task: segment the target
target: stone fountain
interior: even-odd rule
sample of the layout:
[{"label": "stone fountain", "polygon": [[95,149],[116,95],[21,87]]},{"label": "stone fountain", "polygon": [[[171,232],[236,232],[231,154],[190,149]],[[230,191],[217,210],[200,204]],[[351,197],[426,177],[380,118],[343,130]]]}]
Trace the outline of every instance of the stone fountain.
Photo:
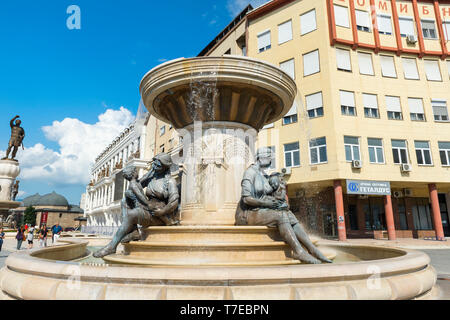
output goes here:
[{"label": "stone fountain", "polygon": [[145,230],[145,240],[124,245],[124,253],[104,257],[108,264],[94,265],[79,262],[86,254],[87,240],[66,240],[67,245],[11,255],[0,273],[0,283],[4,297],[18,299],[211,299],[234,300],[291,299],[417,299],[430,297],[436,284],[436,274],[427,255],[415,251],[343,244],[322,244],[320,240],[314,241],[327,257],[334,260],[334,264],[306,265],[294,259],[288,245],[280,240],[276,230],[265,227],[235,227],[235,214],[240,195],[240,183],[244,171],[253,160],[253,150],[258,131],[265,125],[281,119],[290,109],[297,94],[295,82],[284,72],[276,67],[254,59],[226,56],[174,60],[154,68],[142,80],[140,90],[144,104],[152,115],[173,125],[184,138],[184,148],[182,173],[181,226],[171,227],[151,227]]}]

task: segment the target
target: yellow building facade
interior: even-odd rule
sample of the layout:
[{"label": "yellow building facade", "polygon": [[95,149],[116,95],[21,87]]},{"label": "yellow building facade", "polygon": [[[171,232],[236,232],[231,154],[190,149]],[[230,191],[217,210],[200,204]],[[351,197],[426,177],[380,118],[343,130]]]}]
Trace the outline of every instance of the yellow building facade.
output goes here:
[{"label": "yellow building facade", "polygon": [[[268,62],[283,69],[295,79],[299,89],[297,100],[286,118],[261,130],[257,146],[271,146],[276,153],[274,170],[286,172],[291,206],[310,229],[324,235],[337,236],[343,241],[348,237],[438,237],[450,236],[449,214],[450,196],[450,126],[448,110],[450,100],[450,1],[321,0],[273,0],[265,5],[240,15],[230,28],[202,51],[201,55],[242,54]],[[365,194],[351,189],[360,183],[389,183],[391,191],[386,194]]]}]

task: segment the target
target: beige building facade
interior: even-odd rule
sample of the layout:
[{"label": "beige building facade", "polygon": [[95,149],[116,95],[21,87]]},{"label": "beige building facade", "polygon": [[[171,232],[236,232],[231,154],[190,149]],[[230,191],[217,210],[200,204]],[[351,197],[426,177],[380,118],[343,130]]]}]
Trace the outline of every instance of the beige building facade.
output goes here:
[{"label": "beige building facade", "polygon": [[149,164],[156,153],[155,134],[157,130],[157,120],[147,114],[137,119],[117,137],[110,144],[96,159],[91,172],[91,180],[86,189],[84,205],[84,216],[87,220],[87,225],[82,228],[83,232],[90,233],[108,235],[113,235],[121,225],[122,219],[121,202],[128,187],[128,183],[123,176],[123,169],[128,165],[132,165],[136,167],[140,177],[144,175],[149,168]]},{"label": "beige building facade", "polygon": [[[438,237],[450,236],[449,214],[450,196],[450,126],[448,110],[450,99],[450,1],[317,0],[274,0],[256,9],[247,9],[234,21],[226,34],[221,34],[200,55],[244,54],[274,64],[287,72],[297,83],[299,90],[297,100],[285,119],[269,125],[259,133],[258,146],[271,146],[275,152],[274,170],[286,172],[291,206],[302,219],[309,229],[322,235],[337,236],[343,241],[348,237]],[[390,183],[390,190],[384,194],[358,192],[352,181],[372,183]],[[245,40],[245,50],[238,52],[243,36]]]}]

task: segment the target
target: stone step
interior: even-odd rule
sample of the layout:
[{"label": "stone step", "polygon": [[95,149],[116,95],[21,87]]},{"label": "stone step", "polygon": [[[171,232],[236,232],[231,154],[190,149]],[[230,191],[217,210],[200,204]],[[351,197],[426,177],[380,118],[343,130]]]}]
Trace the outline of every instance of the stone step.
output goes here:
[{"label": "stone step", "polygon": [[175,227],[151,227],[143,231],[146,238],[146,242],[179,242],[200,243],[204,242],[217,243],[223,243],[228,242],[232,243],[251,242],[261,242],[282,241],[277,228],[257,227],[218,226],[197,226],[193,227],[187,226]]},{"label": "stone step", "polygon": [[250,261],[283,260],[289,259],[292,251],[286,243],[272,241],[270,242],[229,242],[215,243],[199,242],[195,243],[177,242],[172,243],[164,242],[133,242],[124,246],[124,251],[126,255],[133,257],[143,257],[147,259],[154,259],[168,261],[191,259],[214,263],[235,261],[240,262]]}]

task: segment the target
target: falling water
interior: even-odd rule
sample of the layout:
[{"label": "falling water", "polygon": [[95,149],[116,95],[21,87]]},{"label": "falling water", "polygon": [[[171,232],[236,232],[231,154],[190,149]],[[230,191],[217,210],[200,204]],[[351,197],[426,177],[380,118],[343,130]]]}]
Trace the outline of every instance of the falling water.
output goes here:
[{"label": "falling water", "polygon": [[[211,121],[215,120],[215,110],[214,108],[215,102],[219,95],[219,92],[217,88],[217,66],[212,71],[197,73],[191,72],[190,91],[188,92],[187,107],[189,113],[193,121]],[[203,79],[207,78],[209,80],[197,80],[198,78]]]}]

